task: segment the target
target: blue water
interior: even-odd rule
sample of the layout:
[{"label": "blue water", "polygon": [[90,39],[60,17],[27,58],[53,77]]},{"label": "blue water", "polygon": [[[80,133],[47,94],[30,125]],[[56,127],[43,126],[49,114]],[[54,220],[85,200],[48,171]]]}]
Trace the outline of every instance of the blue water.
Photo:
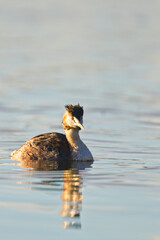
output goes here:
[{"label": "blue water", "polygon": [[[71,0],[67,1],[42,0],[37,1],[9,0],[0,3],[0,113],[0,240],[21,239],[64,239],[137,240],[160,240],[160,151],[160,72],[159,67],[160,57],[160,31],[158,25],[160,18],[159,13],[160,5],[159,1],[130,1],[124,0],[120,2],[107,0],[92,1],[88,0],[79,2]],[[61,122],[65,104],[78,104],[83,105],[85,110],[84,121],[85,131],[81,131],[81,136],[91,151],[95,160],[93,164],[78,164],[67,170],[51,171],[40,171],[35,168],[29,168],[22,163],[10,159],[10,153],[30,138],[40,133],[55,131],[63,132]]]}]

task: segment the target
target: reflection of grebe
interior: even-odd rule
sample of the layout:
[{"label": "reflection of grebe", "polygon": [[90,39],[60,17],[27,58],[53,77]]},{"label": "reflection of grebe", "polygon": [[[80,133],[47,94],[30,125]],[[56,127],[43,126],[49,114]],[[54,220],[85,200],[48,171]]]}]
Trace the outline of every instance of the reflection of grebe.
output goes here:
[{"label": "reflection of grebe", "polygon": [[[38,176],[39,181],[28,182],[34,185],[37,183],[38,188],[37,189],[43,190],[43,189],[51,191],[53,187],[54,193],[55,196],[55,187],[59,186],[62,178],[63,183],[62,192],[61,198],[62,200],[61,212],[60,213],[65,219],[62,224],[63,228],[69,228],[80,229],[81,227],[80,215],[82,208],[82,203],[83,195],[82,197],[83,175],[83,171],[86,169],[92,168],[92,163],[94,163],[90,161],[86,162],[75,161],[68,164],[66,169],[64,165],[64,171],[56,171],[48,172],[48,170],[53,170],[55,169],[54,164],[48,164],[48,161],[43,161],[37,162],[33,165],[33,161],[29,162],[22,161],[22,166],[25,167],[31,167],[35,170],[34,171],[30,173],[31,179],[33,179]],[[40,178],[39,177],[40,171],[47,171],[42,175],[44,177]],[[21,181],[23,182],[18,181],[19,184],[26,184],[26,181]],[[42,185],[48,186],[50,187],[46,189],[42,187],[40,187]],[[38,171],[38,175],[34,173],[37,169]],[[61,166],[60,168],[56,168],[56,170],[61,170]],[[79,173],[79,171],[82,171],[82,174]],[[35,189],[35,186],[32,188]],[[60,178],[59,176],[60,173]],[[58,180],[57,178],[58,175]],[[32,189],[31,185],[30,186]]]},{"label": "reflection of grebe", "polygon": [[67,105],[65,112],[63,116],[62,124],[65,131],[65,135],[60,133],[47,133],[36,136],[26,142],[21,146],[19,150],[15,150],[11,155],[12,159],[17,160],[28,162],[32,161],[36,162],[43,159],[43,161],[52,160],[59,162],[63,162],[67,160],[73,160],[92,161],[93,159],[92,155],[88,148],[82,141],[79,136],[79,130],[83,128],[83,108],[79,105]]},{"label": "reflection of grebe", "polygon": [[80,217],[81,206],[82,200],[82,195],[81,191],[82,183],[82,177],[79,173],[77,169],[71,169],[69,170],[65,170],[64,173],[63,177],[64,181],[64,185],[63,192],[61,197],[63,202],[62,207],[62,209],[60,213],[62,217],[68,217],[69,219],[63,222],[63,228],[81,228]]}]

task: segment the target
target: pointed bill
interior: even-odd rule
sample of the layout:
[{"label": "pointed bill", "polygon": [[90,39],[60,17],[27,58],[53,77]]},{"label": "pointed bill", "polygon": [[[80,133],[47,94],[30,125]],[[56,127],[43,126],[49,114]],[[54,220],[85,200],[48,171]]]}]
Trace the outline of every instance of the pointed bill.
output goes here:
[{"label": "pointed bill", "polygon": [[80,122],[75,116],[74,119],[75,125],[84,130],[84,128],[82,124]]}]

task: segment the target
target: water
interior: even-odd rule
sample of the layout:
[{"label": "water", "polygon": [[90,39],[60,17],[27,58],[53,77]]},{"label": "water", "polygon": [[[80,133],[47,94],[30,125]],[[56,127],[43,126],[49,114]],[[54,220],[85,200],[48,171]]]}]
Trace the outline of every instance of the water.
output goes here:
[{"label": "water", "polygon": [[[121,2],[105,0],[69,1],[34,0],[22,1],[18,0],[12,1],[0,1],[0,112],[0,239],[6,240],[15,239],[64,239],[137,240],[160,240],[160,139],[159,133],[160,127],[160,72],[159,68],[160,54],[160,30],[158,26],[160,5],[159,1],[134,1],[122,0]],[[18,162],[11,160],[9,156],[12,151],[17,148],[26,140],[39,133],[54,131],[62,132],[61,121],[65,104],[78,104],[84,105],[85,112],[84,121],[85,131],[81,131],[81,137],[90,149],[95,159],[94,164],[80,164],[62,171],[41,171],[23,166]]]}]

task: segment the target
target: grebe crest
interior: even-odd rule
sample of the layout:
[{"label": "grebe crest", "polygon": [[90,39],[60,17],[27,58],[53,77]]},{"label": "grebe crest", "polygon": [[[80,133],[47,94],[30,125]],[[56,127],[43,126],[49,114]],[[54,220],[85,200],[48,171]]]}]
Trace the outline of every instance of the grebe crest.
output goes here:
[{"label": "grebe crest", "polygon": [[65,110],[62,121],[62,125],[65,131],[65,135],[60,133],[46,133],[38,135],[25,142],[19,149],[14,151],[11,155],[12,159],[22,161],[26,163],[38,161],[43,159],[43,161],[51,160],[55,161],[62,162],[69,160],[80,161],[93,161],[92,155],[90,151],[87,147],[82,141],[79,136],[79,130],[84,129],[83,124],[83,114],[84,112],[83,107],[79,105],[66,105]]}]

